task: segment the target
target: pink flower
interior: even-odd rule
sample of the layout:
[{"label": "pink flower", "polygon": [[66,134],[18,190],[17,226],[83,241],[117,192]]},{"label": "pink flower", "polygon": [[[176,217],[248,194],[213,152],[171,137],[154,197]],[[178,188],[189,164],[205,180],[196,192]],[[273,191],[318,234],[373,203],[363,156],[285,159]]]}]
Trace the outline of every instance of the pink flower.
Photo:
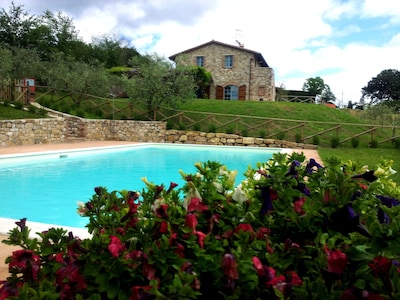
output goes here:
[{"label": "pink flower", "polygon": [[294,205],[294,210],[300,215],[304,215],[305,213],[303,209],[303,207],[305,203],[305,198],[303,197],[301,197],[293,203]]},{"label": "pink flower", "polygon": [[109,246],[108,244],[108,249],[112,256],[114,257],[118,257],[120,254],[125,248],[124,244],[121,241],[118,237],[114,236],[110,236],[110,240],[111,239]]},{"label": "pink flower", "polygon": [[208,210],[208,206],[202,203],[201,199],[199,198],[194,197],[192,198],[191,198],[190,202],[188,205],[188,212],[192,212],[196,211],[201,212]]},{"label": "pink flower", "polygon": [[252,257],[253,266],[254,266],[257,272],[257,275],[260,276],[264,276],[265,274],[264,267],[261,262],[261,261],[258,257],[254,256],[255,257]]},{"label": "pink flower", "polygon": [[235,284],[235,280],[239,279],[238,268],[237,263],[233,255],[229,253],[226,253],[223,258],[222,267],[226,280],[226,286],[230,288],[234,288]]},{"label": "pink flower", "polygon": [[198,223],[196,215],[192,214],[193,213],[188,213],[186,216],[185,221],[185,225],[193,230],[193,233],[197,232],[196,231],[196,227]]},{"label": "pink flower", "polygon": [[246,223],[242,223],[238,225],[237,225],[234,232],[237,234],[241,231],[254,233],[254,231],[251,225],[252,224]]},{"label": "pink flower", "polygon": [[198,231],[197,230],[196,235],[198,239],[198,242],[201,248],[204,248],[204,240],[207,235],[200,231]]},{"label": "pink flower", "polygon": [[347,255],[339,250],[331,250],[326,247],[325,248],[325,252],[327,255],[328,272],[339,274],[342,274],[348,262],[348,260]]}]

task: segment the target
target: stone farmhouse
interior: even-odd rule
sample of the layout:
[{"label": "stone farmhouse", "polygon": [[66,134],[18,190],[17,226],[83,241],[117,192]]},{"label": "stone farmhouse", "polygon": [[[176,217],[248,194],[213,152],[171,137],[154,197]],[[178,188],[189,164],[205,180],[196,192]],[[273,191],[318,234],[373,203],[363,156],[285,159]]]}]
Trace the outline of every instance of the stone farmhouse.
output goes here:
[{"label": "stone farmhouse", "polygon": [[212,74],[212,83],[206,92],[206,98],[225,100],[242,100],[265,101],[275,101],[275,88],[274,71],[267,63],[261,53],[244,48],[239,42],[239,46],[231,45],[212,40],[206,43],[168,57],[177,64],[183,64],[203,67]]}]

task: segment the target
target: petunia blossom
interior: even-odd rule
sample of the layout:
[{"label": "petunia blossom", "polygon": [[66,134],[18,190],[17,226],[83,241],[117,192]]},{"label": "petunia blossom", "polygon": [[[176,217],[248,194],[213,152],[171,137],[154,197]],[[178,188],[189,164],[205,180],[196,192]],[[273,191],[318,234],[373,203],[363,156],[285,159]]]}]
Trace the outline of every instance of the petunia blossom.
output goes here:
[{"label": "petunia blossom", "polygon": [[348,263],[348,258],[346,254],[339,250],[331,250],[327,247],[324,248],[325,252],[327,256],[327,271],[332,273],[341,274],[345,271],[344,270]]},{"label": "petunia blossom", "polygon": [[12,253],[11,259],[9,263],[9,267],[10,273],[22,273],[25,279],[29,281],[36,281],[38,277],[38,273],[41,265],[41,260],[39,256],[35,254],[33,250],[21,249],[22,250],[17,250]]},{"label": "petunia blossom", "polygon": [[109,246],[108,244],[108,249],[110,253],[113,257],[118,257],[125,248],[124,244],[121,241],[118,237],[114,236],[110,236],[110,240],[111,239]]}]

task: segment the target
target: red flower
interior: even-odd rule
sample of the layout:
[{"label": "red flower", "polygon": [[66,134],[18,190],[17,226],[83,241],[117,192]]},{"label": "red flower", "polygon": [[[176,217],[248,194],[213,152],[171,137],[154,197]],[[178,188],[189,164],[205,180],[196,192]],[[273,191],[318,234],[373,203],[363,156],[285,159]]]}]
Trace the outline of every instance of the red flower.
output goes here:
[{"label": "red flower", "polygon": [[108,249],[112,256],[114,257],[118,257],[120,254],[125,248],[124,244],[121,241],[118,237],[114,236],[110,236],[110,240],[111,239],[109,246],[108,244]]},{"label": "red flower", "polygon": [[198,231],[196,233],[198,240],[198,242],[201,248],[204,248],[204,240],[206,236],[206,234],[202,233],[204,232]]},{"label": "red flower", "polygon": [[193,233],[197,232],[196,231],[196,227],[198,223],[196,215],[190,213],[186,215],[185,221],[185,225],[193,230]]},{"label": "red flower", "polygon": [[372,270],[374,274],[374,276],[379,277],[387,276],[392,265],[392,261],[390,259],[380,256],[373,258],[373,262],[368,264]]},{"label": "red flower", "polygon": [[305,199],[304,197],[300,197],[298,200],[294,201],[294,210],[300,215],[304,215],[305,213],[303,209],[303,207],[305,203]]},{"label": "red flower", "polygon": [[196,211],[201,212],[208,210],[208,206],[204,204],[201,200],[202,199],[197,198],[193,197],[195,198],[191,198],[190,202],[188,205],[188,212],[192,212]]},{"label": "red flower", "polygon": [[328,272],[339,274],[342,274],[348,262],[348,258],[347,255],[339,250],[333,250],[333,251],[325,247],[325,252],[327,255]]},{"label": "red flower", "polygon": [[252,224],[246,223],[242,223],[238,225],[237,225],[234,232],[237,234],[241,231],[254,233],[254,231],[251,225]]},{"label": "red flower", "polygon": [[226,286],[230,288],[234,288],[234,281],[239,278],[238,269],[238,267],[235,259],[233,255],[228,253],[226,254],[225,254],[223,258],[222,267],[226,280]]},{"label": "red flower", "polygon": [[271,230],[267,228],[263,227],[260,227],[257,231],[256,238],[260,240],[263,240],[268,238],[268,234],[269,235],[271,234]]},{"label": "red flower", "polygon": [[34,254],[33,250],[27,250],[23,249],[14,251],[11,257],[11,260],[9,264],[9,269],[11,273],[23,273],[24,278],[27,280],[37,280],[39,270],[41,263],[40,257],[38,255]]},{"label": "red flower", "polygon": [[167,194],[169,194],[174,188],[178,186],[179,185],[173,182],[170,182],[170,185],[167,191]]},{"label": "red flower", "polygon": [[160,204],[158,208],[156,210],[156,215],[157,217],[166,219],[168,216],[167,212],[168,206],[167,204]]},{"label": "red flower", "polygon": [[260,276],[264,276],[265,274],[264,267],[261,262],[261,261],[258,257],[254,256],[255,257],[252,257],[253,266],[254,266],[257,272],[257,275]]},{"label": "red flower", "polygon": [[150,298],[151,296],[147,291],[151,290],[151,286],[135,286],[131,288],[131,293],[130,300],[138,300]]},{"label": "red flower", "polygon": [[160,224],[159,233],[164,234],[168,233],[168,224],[164,219]]}]

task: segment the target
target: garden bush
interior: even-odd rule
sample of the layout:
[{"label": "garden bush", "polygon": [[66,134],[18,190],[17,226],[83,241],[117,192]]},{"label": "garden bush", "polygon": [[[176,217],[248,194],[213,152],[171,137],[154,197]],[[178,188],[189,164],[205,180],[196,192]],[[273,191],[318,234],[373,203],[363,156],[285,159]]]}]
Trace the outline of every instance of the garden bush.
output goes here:
[{"label": "garden bush", "polygon": [[290,155],[278,153],[270,160],[248,168],[245,180],[235,185],[236,171],[231,171],[218,162],[209,161],[195,164],[195,173],[180,172],[185,183],[181,188],[172,182],[167,185],[154,183],[143,177],[146,187],[140,192],[133,190],[107,191],[106,187],[96,187],[92,199],[78,206],[78,213],[88,220],[87,229],[92,236],[83,240],[60,228],[51,228],[34,238],[30,237],[26,219],[21,219],[10,233],[6,244],[21,246],[21,250],[14,251],[6,261],[9,265],[10,277],[0,284],[0,299],[16,296],[22,299],[400,299],[400,250],[399,189],[391,179],[393,173],[391,161],[384,161],[373,170],[350,161],[343,164],[332,158],[323,167],[313,159],[306,161],[304,155],[295,153]]}]

